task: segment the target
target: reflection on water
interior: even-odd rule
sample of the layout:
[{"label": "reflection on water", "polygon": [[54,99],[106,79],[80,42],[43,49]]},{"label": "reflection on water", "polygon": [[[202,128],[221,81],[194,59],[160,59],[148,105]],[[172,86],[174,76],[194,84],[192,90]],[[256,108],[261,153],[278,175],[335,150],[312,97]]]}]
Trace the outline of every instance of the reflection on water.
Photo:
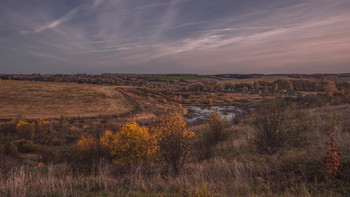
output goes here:
[{"label": "reflection on water", "polygon": [[187,106],[188,113],[185,117],[186,122],[201,122],[207,120],[211,113],[215,111],[217,111],[222,114],[223,118],[229,121],[233,120],[237,114],[243,113],[242,109],[236,106]]}]

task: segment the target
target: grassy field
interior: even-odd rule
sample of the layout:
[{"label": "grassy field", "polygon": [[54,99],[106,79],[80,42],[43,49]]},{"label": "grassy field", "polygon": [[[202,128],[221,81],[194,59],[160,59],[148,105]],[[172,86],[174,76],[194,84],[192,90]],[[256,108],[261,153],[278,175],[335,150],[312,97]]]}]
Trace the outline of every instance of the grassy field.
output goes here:
[{"label": "grassy field", "polygon": [[277,80],[299,80],[296,78],[292,78],[285,76],[265,76],[257,78],[237,79],[233,79],[227,78],[221,81],[218,82],[221,83],[230,83],[235,84],[244,83],[248,83],[253,84],[254,82],[263,81],[269,82],[273,82]]},{"label": "grassy field", "polygon": [[62,115],[70,117],[76,116],[87,117],[102,115],[116,115],[128,112],[134,109],[135,105],[130,100],[125,98],[121,91],[112,86],[106,86],[82,84],[70,83],[42,82],[20,81],[14,81],[2,80],[0,83],[0,118],[37,118],[41,117],[48,118],[56,118]]}]

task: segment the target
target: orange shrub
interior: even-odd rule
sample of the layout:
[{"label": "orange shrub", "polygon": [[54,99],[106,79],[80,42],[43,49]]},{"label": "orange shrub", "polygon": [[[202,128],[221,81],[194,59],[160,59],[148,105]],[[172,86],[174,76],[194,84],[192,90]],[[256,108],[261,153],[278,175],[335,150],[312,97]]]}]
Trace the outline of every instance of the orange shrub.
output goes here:
[{"label": "orange shrub", "polygon": [[40,127],[47,125],[48,125],[51,123],[43,118],[38,118],[40,119],[35,120],[37,126]]},{"label": "orange shrub", "polygon": [[100,142],[99,140],[100,146],[104,149],[111,149],[113,139],[113,135],[112,131],[108,130],[107,129],[101,137],[100,135]]},{"label": "orange shrub", "polygon": [[105,159],[112,160],[113,157],[112,157],[111,153],[113,146],[112,144],[113,140],[115,134],[111,131],[110,130],[106,130],[100,137],[99,142],[99,156],[104,158]]},{"label": "orange shrub", "polygon": [[86,135],[82,135],[78,141],[76,145],[77,145],[78,150],[82,152],[88,152],[95,151],[97,149],[97,145],[95,140],[91,135],[85,134]]}]

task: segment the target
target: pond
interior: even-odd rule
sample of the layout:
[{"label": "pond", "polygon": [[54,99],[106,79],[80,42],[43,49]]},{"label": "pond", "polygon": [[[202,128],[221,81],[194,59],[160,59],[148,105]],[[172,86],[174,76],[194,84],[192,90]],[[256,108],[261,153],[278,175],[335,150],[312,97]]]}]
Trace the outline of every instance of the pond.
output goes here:
[{"label": "pond", "polygon": [[245,112],[244,111],[243,109],[237,106],[187,106],[188,113],[186,114],[185,119],[188,122],[203,122],[207,120],[211,114],[215,111],[217,111],[222,114],[223,118],[229,121],[233,120],[236,116],[241,114]]}]

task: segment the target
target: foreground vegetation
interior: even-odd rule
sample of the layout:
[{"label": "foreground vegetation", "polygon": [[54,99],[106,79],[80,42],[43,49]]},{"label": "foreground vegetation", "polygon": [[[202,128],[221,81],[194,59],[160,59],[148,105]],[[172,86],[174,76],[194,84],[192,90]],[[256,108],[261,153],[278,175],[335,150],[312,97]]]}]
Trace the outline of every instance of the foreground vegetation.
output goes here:
[{"label": "foreground vegetation", "polygon": [[[162,95],[160,90],[156,93],[131,88],[121,89],[120,94],[125,97],[130,106],[137,106],[138,112],[119,116],[72,117],[62,116],[58,118],[9,118],[1,120],[0,129],[0,196],[350,196],[350,105],[345,102],[348,90],[334,89],[327,95],[272,96],[277,92],[272,90],[263,100],[251,102],[247,105],[248,112],[243,116],[238,116],[233,120],[224,120],[219,112],[214,112],[205,123],[186,123],[183,118],[184,106],[178,103],[185,102],[178,98],[176,103],[162,100],[167,97]],[[147,108],[145,104],[150,100],[165,108]],[[143,116],[147,113],[154,112],[153,116]],[[213,103],[220,99],[213,99]]]},{"label": "foreground vegetation", "polygon": [[[33,196],[42,195],[75,196],[87,195],[100,196],[180,196],[240,196],[253,195],[312,196],[318,195],[337,196],[347,196],[350,191],[349,181],[350,167],[349,133],[350,129],[349,119],[350,105],[336,106],[305,111],[298,123],[303,129],[299,140],[292,146],[288,145],[279,147],[278,151],[273,154],[262,153],[262,149],[254,143],[254,131],[249,120],[244,120],[238,124],[225,127],[221,132],[217,142],[203,144],[209,146],[210,154],[203,157],[206,151],[201,144],[208,141],[204,134],[207,129],[209,133],[215,131],[203,125],[194,127],[197,131],[189,146],[191,153],[184,164],[175,175],[171,166],[155,158],[138,157],[137,151],[133,157],[131,153],[116,157],[118,151],[111,155],[98,148],[96,143],[84,141],[88,144],[95,144],[95,149],[85,148],[88,152],[79,150],[79,141],[74,140],[78,135],[70,142],[47,142],[46,146],[36,138],[13,141],[15,148],[11,152],[8,143],[3,146],[2,151],[0,190],[2,196]],[[334,135],[334,142],[341,152],[339,168],[336,173],[329,176],[324,159],[326,155],[331,125],[329,119],[332,112],[337,112],[337,129]],[[60,130],[64,138],[74,135],[69,131]],[[35,123],[35,131],[38,136],[38,123]],[[55,130],[60,125],[52,125]],[[47,122],[42,122],[42,128]],[[216,124],[211,121],[207,124]],[[114,143],[121,142],[115,139]],[[100,139],[96,137],[92,141]]]}]

